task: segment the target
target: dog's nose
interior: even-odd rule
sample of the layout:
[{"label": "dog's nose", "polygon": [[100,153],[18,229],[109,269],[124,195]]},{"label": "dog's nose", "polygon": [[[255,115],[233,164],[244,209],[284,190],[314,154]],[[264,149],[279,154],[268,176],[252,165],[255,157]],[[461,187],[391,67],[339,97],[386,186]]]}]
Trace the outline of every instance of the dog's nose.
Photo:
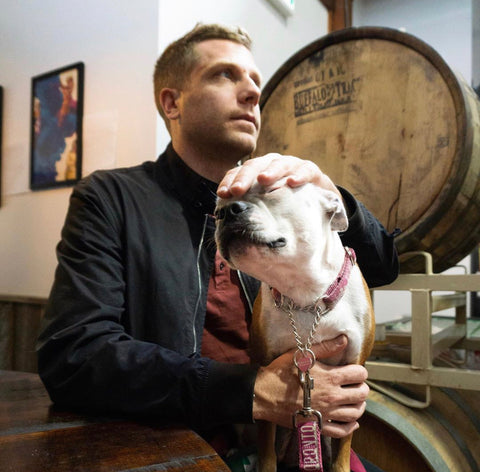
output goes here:
[{"label": "dog's nose", "polygon": [[248,210],[250,206],[245,202],[237,201],[221,208],[217,211],[215,215],[218,220],[222,220],[223,219],[228,220],[236,217],[242,213]]}]

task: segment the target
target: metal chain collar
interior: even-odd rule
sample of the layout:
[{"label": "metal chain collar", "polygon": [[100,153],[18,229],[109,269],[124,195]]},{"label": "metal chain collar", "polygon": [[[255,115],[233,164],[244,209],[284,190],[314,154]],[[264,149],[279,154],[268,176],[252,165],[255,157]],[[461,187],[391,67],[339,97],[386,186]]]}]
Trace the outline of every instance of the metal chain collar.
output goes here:
[{"label": "metal chain collar", "polygon": [[315,334],[322,317],[330,311],[330,308],[326,307],[323,310],[321,307],[317,306],[315,310],[315,315],[312,327],[308,336],[307,340],[304,344],[298,331],[294,317],[293,310],[296,306],[292,300],[282,296],[280,301],[274,300],[275,306],[283,311],[287,313],[293,332],[298,349],[306,356],[306,353],[311,347],[313,340]]}]

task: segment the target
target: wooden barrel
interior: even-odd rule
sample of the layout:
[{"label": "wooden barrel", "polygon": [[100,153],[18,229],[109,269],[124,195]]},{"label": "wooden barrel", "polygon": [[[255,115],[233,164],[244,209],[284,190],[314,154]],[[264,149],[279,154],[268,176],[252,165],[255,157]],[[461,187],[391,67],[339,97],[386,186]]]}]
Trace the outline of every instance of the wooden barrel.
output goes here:
[{"label": "wooden barrel", "polygon": [[478,392],[436,388],[432,388],[432,404],[426,409],[409,408],[382,394],[372,390],[367,401],[367,411],[360,420],[360,429],[354,433],[353,447],[356,452],[386,472],[480,472],[480,397]]},{"label": "wooden barrel", "polygon": [[[399,252],[426,251],[432,254],[434,272],[440,272],[454,265],[473,250],[480,240],[480,103],[474,91],[460,78],[455,75],[438,53],[414,36],[389,28],[367,27],[345,29],[323,37],[300,50],[283,65],[266,85],[261,99],[262,125],[256,156],[271,152],[294,155],[313,160],[338,184],[348,189],[373,212],[389,231],[402,229],[396,240]],[[403,263],[402,272],[415,272],[423,270],[423,262],[412,258]]]}]

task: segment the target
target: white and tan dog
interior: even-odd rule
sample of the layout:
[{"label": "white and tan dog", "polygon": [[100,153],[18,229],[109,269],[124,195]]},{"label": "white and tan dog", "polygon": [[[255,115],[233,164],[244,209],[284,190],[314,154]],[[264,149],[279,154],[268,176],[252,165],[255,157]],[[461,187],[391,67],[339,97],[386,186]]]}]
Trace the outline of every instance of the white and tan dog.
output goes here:
[{"label": "white and tan dog", "polygon": [[[255,304],[250,335],[250,354],[252,361],[267,366],[273,359],[297,346],[290,320],[282,303],[288,299],[298,333],[305,341],[311,330],[315,315],[320,311],[319,322],[312,341],[313,344],[333,338],[342,333],[348,336],[348,346],[339,356],[321,361],[335,365],[364,362],[371,350],[374,338],[374,325],[373,312],[368,289],[351,253],[345,251],[337,232],[347,230],[348,221],[342,201],[336,194],[310,184],[291,189],[281,181],[268,188],[256,184],[239,199],[219,199],[216,211],[216,241],[221,255],[232,267],[250,275],[263,282]],[[277,462],[274,443],[275,427],[262,425],[259,441],[260,472],[275,471]],[[325,470],[350,471],[349,463],[351,436],[340,440],[331,464],[325,464]]]}]

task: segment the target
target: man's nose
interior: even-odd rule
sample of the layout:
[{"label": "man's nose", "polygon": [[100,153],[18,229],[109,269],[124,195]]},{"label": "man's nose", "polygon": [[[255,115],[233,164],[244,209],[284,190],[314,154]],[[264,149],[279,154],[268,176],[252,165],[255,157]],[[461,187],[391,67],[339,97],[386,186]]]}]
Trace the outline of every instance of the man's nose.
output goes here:
[{"label": "man's nose", "polygon": [[259,103],[261,92],[260,88],[250,77],[246,77],[242,82],[242,89],[240,93],[240,101],[244,103],[249,103],[255,106]]}]

